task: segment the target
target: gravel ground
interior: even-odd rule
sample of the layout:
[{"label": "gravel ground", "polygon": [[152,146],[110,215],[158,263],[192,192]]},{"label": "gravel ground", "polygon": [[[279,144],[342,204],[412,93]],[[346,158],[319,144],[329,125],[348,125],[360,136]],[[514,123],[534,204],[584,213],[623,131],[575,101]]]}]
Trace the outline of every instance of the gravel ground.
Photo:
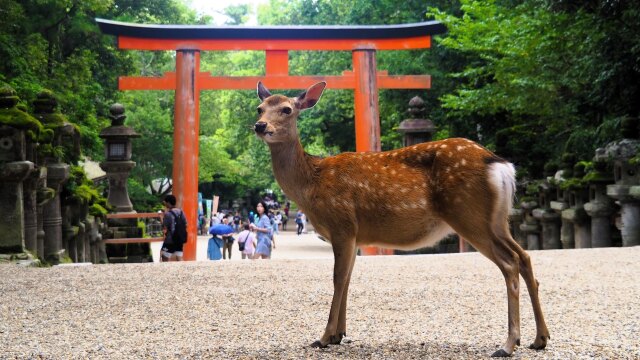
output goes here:
[{"label": "gravel ground", "polygon": [[[477,253],[463,254],[358,258],[353,274],[348,309],[348,344],[313,350],[306,346],[320,336],[325,326],[332,294],[332,260],[324,259],[99,265],[74,267],[26,268],[11,264],[0,265],[0,358],[77,358],[124,359],[128,358],[303,359],[357,358],[362,359],[469,359],[486,358],[502,344],[507,334],[506,292],[501,274],[494,265]],[[547,350],[537,352],[522,346],[515,351],[514,359],[640,359],[640,248],[619,248],[530,252],[540,287],[541,299],[551,336]],[[535,337],[535,326],[526,287],[522,281],[521,309],[523,345],[528,345]]]}]

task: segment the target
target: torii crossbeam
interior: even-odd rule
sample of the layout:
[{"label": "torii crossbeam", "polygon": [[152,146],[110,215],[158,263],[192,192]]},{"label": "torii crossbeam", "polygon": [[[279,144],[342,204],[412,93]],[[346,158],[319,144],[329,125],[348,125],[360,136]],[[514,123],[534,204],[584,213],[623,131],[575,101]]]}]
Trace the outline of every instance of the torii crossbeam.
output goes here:
[{"label": "torii crossbeam", "polygon": [[[354,90],[356,151],[380,151],[380,132],[378,102],[378,89],[429,89],[431,84],[430,75],[407,75],[393,76],[384,71],[377,71],[376,50],[404,50],[430,48],[431,36],[446,32],[444,25],[436,21],[399,25],[367,26],[268,26],[264,27],[177,25],[144,25],[97,19],[101,32],[117,36],[118,48],[134,50],[176,50],[176,71],[166,73],[161,77],[119,77],[120,90],[175,90],[174,148],[173,155],[173,191],[187,216],[189,237],[184,249],[184,260],[196,260],[196,227],[198,176],[199,91],[222,89],[254,89],[260,79],[269,89],[304,89],[314,82],[326,81],[328,88]],[[261,50],[266,52],[266,74],[262,76],[212,76],[208,73],[200,71],[200,51],[225,51],[229,50]],[[289,54],[290,50],[315,50],[352,51],[353,69],[336,76],[289,76]],[[388,254],[386,250],[370,247],[361,249],[363,255]]]}]

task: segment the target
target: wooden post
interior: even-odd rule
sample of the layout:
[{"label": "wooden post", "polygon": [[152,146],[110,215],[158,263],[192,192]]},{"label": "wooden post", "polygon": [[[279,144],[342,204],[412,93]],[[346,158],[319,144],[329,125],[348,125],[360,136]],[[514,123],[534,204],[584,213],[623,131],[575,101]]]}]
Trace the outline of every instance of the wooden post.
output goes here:
[{"label": "wooden post", "polygon": [[[380,128],[378,98],[377,70],[376,61],[376,50],[372,48],[358,48],[352,51],[353,69],[355,80],[354,99],[355,123],[356,151],[360,152],[369,151],[381,151],[380,134]],[[361,249],[361,255],[376,255],[393,254],[393,250],[369,246],[363,246]]]},{"label": "wooden post", "polygon": [[173,171],[173,193],[177,199],[177,205],[182,208],[186,216],[188,224],[187,228],[188,236],[187,242],[184,246],[184,260],[192,261],[196,259],[197,227],[197,213],[198,209],[197,198],[198,187],[199,121],[199,90],[197,82],[200,64],[200,53],[196,50],[176,50],[176,84],[174,130]]},{"label": "wooden post", "polygon": [[376,56],[376,49],[366,48],[358,49],[352,51],[353,65],[353,69],[355,77],[355,90],[354,94],[355,114],[356,151],[381,151],[378,99]]}]

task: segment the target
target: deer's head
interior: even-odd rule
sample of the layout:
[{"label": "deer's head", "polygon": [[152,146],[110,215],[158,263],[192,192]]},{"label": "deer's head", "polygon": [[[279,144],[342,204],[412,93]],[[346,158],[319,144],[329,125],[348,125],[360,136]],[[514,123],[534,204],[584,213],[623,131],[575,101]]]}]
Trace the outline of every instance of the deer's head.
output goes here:
[{"label": "deer's head", "polygon": [[257,109],[259,118],[254,127],[257,136],[262,139],[267,143],[273,143],[293,141],[297,139],[297,128],[296,121],[301,110],[307,109],[313,107],[319,100],[326,86],[326,82],[320,82],[313,85],[296,97],[291,98],[281,95],[272,95],[262,82],[258,82],[257,89],[257,93],[262,102]]}]

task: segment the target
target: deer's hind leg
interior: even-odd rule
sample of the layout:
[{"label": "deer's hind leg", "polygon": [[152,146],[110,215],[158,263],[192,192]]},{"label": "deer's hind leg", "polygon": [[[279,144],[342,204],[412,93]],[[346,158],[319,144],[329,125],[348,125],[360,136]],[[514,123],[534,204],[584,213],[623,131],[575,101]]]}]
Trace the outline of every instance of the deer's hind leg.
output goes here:
[{"label": "deer's hind leg", "polygon": [[529,255],[519,246],[515,240],[511,239],[511,246],[513,250],[517,252],[520,259],[520,273],[526,283],[530,297],[533,309],[536,325],[536,337],[533,343],[529,347],[530,349],[541,350],[546,347],[547,341],[550,337],[544,318],[539,299],[538,292],[539,282],[535,279]]},{"label": "deer's hind leg", "polygon": [[486,219],[470,224],[468,220],[464,225],[459,218],[449,223],[458,233],[472,244],[477,250],[488,258],[498,266],[504,277],[507,291],[508,309],[508,336],[502,348],[492,354],[493,357],[504,357],[511,356],[516,346],[520,344],[519,282],[520,262],[519,255],[508,246],[508,240],[505,234],[496,233],[489,225],[491,222]]}]

